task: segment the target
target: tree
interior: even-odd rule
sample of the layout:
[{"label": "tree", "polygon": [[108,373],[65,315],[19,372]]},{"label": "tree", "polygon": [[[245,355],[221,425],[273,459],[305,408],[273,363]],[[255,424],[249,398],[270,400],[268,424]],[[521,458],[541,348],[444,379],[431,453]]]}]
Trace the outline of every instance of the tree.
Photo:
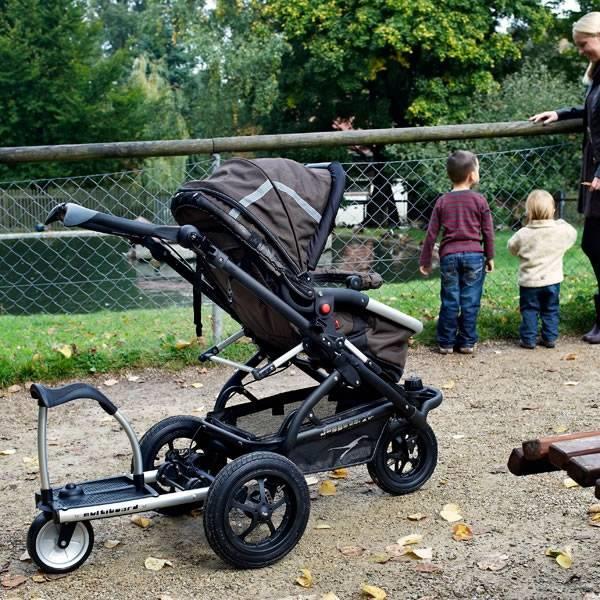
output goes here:
[{"label": "tree", "polygon": [[[85,18],[85,3],[75,0],[7,0],[0,3],[0,114],[0,135],[4,146],[42,145],[138,139],[152,109],[146,102],[143,90],[130,81],[128,64],[125,54],[118,52],[109,58],[102,54],[99,23]],[[74,173],[88,173],[100,167],[98,162],[53,164],[49,163],[30,164],[15,168],[2,167],[0,174],[4,177],[41,177]]]}]

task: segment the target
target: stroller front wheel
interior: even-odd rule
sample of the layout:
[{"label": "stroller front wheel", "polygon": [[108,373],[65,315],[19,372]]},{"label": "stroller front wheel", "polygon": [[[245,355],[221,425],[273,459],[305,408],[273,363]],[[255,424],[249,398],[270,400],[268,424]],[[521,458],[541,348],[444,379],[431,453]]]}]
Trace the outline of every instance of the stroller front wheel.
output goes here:
[{"label": "stroller front wheel", "polygon": [[416,491],[431,477],[437,464],[437,442],[434,432],[428,424],[419,429],[406,423],[396,427],[387,426],[379,441],[373,457],[367,466],[370,475],[375,483],[383,490],[393,495],[402,495]]},{"label": "stroller front wheel", "polygon": [[68,545],[64,548],[59,545],[60,525],[54,522],[48,513],[40,513],[34,520],[29,529],[27,537],[27,550],[31,558],[44,573],[59,574],[71,572],[85,562],[92,550],[94,542],[93,529],[89,521],[81,521],[76,523]]},{"label": "stroller front wheel", "polygon": [[230,463],[218,474],[209,491],[204,514],[204,525],[207,539],[212,548],[223,560],[238,568],[260,568],[274,563],[291,551],[303,535],[310,514],[310,500],[308,488],[304,476],[295,464],[283,456],[268,452],[254,452],[238,458]]}]

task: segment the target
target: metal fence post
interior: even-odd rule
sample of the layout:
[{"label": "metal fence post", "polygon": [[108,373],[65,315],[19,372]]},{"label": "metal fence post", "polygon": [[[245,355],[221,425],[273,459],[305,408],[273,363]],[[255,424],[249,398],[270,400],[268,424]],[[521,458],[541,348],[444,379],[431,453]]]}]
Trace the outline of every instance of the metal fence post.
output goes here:
[{"label": "metal fence post", "polygon": [[[215,303],[213,303],[212,310],[212,332],[213,344],[219,343],[223,338],[223,319],[224,311]],[[221,159],[220,154],[214,154],[210,156],[212,160],[211,169],[211,173],[218,169],[221,163]]]}]

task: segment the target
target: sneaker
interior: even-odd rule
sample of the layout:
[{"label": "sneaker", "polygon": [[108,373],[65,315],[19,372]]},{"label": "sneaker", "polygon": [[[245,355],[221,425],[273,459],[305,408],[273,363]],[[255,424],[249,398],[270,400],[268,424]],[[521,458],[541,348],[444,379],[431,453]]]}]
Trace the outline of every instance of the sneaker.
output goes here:
[{"label": "sneaker", "polygon": [[550,341],[543,339],[541,339],[539,343],[541,345],[547,348],[555,348],[555,341]]},{"label": "sneaker", "polygon": [[445,355],[452,354],[453,352],[453,347],[447,347],[439,346],[439,353]]},{"label": "sneaker", "polygon": [[520,342],[520,346],[523,348],[528,349],[534,349],[536,348],[536,344],[534,342],[533,344],[525,342],[526,341],[521,340]]},{"label": "sneaker", "polygon": [[458,348],[458,352],[462,354],[467,354],[467,355],[475,353],[474,352],[474,346],[464,346]]}]

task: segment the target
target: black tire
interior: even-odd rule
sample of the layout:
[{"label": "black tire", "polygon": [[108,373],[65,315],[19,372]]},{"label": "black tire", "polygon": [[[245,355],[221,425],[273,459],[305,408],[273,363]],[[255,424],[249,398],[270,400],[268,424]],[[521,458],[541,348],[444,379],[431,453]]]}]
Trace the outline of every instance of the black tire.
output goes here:
[{"label": "black tire", "polygon": [[418,490],[432,475],[436,467],[438,454],[436,437],[430,426],[426,424],[422,429],[418,429],[406,423],[402,423],[399,427],[395,427],[399,421],[390,421],[378,443],[373,459],[366,465],[374,482],[383,490],[393,495],[404,495]]},{"label": "black tire", "polygon": [[218,474],[209,491],[204,514],[204,526],[208,542],[217,555],[230,564],[238,568],[261,568],[278,561],[294,548],[304,533],[310,513],[310,497],[305,478],[296,465],[283,456],[268,452],[254,452],[238,458],[231,462]]},{"label": "black tire", "polygon": [[[194,444],[190,446],[201,422],[200,418],[192,416],[173,416],[164,419],[152,426],[143,436],[140,441],[143,470],[148,471],[156,469],[164,462],[167,452],[172,451],[191,449],[198,454],[204,454],[206,458],[202,467],[214,476],[227,463],[226,458],[205,451],[202,447],[201,438],[196,437]],[[202,506],[203,502],[194,502],[166,508],[156,509],[159,513],[170,516],[179,516]],[[176,491],[173,487],[164,487],[157,482],[150,485],[161,494]]]},{"label": "black tire", "polygon": [[67,548],[60,548],[58,544],[60,525],[55,523],[49,513],[40,513],[34,520],[29,529],[27,537],[27,550],[31,558],[43,572],[54,574],[68,573],[76,569],[86,561],[93,548],[94,540],[93,529],[89,521],[77,521],[71,540]]}]

